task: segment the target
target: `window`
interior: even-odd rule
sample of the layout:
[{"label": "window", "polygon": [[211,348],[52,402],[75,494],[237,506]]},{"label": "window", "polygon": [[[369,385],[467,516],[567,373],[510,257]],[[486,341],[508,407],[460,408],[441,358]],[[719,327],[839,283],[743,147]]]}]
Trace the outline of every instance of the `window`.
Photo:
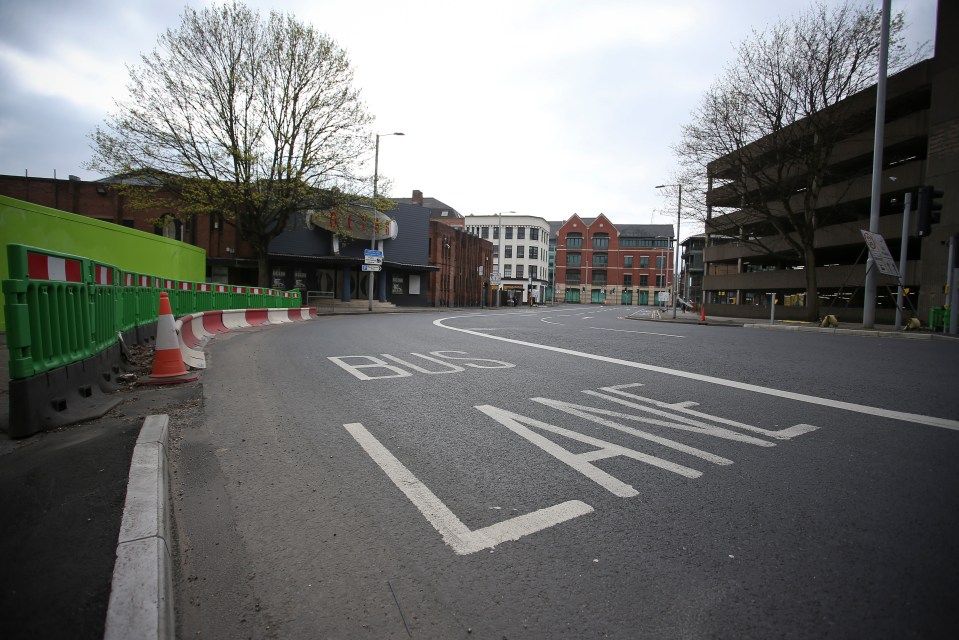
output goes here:
[{"label": "window", "polygon": [[507,245],[505,248],[505,258],[509,259],[513,257],[512,252],[513,247],[511,245]]},{"label": "window", "polygon": [[528,249],[529,249],[528,253],[529,259],[534,260],[538,259],[538,247],[534,246],[529,246]]},{"label": "window", "polygon": [[573,285],[577,286],[581,284],[581,275],[580,270],[577,269],[573,270],[567,270],[566,274],[565,283],[567,285]]},{"label": "window", "polygon": [[608,267],[608,253],[595,253],[592,257],[592,266],[597,267]]},{"label": "window", "polygon": [[184,237],[184,227],[183,223],[172,216],[172,215],[166,214],[159,219],[154,228],[154,233],[163,237],[183,241]]},{"label": "window", "polygon": [[645,269],[649,268],[649,256],[640,256],[640,267],[641,269]]},{"label": "window", "polygon": [[567,253],[566,258],[566,267],[572,267],[579,268],[581,265],[581,261],[582,255],[579,253]]},{"label": "window", "polygon": [[626,287],[631,287],[632,285],[632,274],[624,274],[623,279],[623,286]]},{"label": "window", "polygon": [[582,234],[576,233],[569,233],[566,237],[566,248],[571,250],[576,249],[582,249]]},{"label": "window", "polygon": [[629,247],[665,247],[671,245],[671,239],[667,238],[651,238],[621,237],[619,241],[619,245],[624,248]]},{"label": "window", "polygon": [[539,238],[539,229],[537,228],[530,228],[529,239],[532,241],[537,241]]},{"label": "window", "polygon": [[661,274],[656,276],[656,287],[659,288],[664,288],[665,286],[665,276]]},{"label": "window", "polygon": [[604,233],[598,233],[593,236],[592,245],[593,250],[607,250],[609,246],[609,238],[608,234]]},{"label": "window", "polygon": [[504,273],[503,277],[507,278],[511,278],[512,276],[512,265],[505,265],[504,268]]},{"label": "window", "polygon": [[536,279],[537,277],[538,270],[536,265],[529,265],[528,270],[529,277],[532,279]]},{"label": "window", "polygon": [[525,247],[522,245],[517,245],[516,248],[516,257],[519,259],[524,259]]},{"label": "window", "polygon": [[525,227],[517,227],[517,233],[516,237],[521,240],[526,238],[525,237],[525,233],[526,229]]},{"label": "window", "polygon": [[492,239],[499,239],[500,235],[500,230],[499,226],[495,226],[497,227],[493,227],[492,234],[493,232]]},{"label": "window", "polygon": [[481,237],[484,239],[489,239],[489,228],[488,226],[484,226],[483,228],[482,226]]},{"label": "window", "polygon": [[648,275],[644,274],[641,274],[640,277],[639,287],[648,287],[649,285],[648,279]]},{"label": "window", "polygon": [[664,269],[665,263],[665,257],[661,255],[656,257],[656,270],[660,270]]},{"label": "window", "polygon": [[513,237],[513,227],[511,226],[506,226],[504,229],[505,235],[505,239],[512,239]]},{"label": "window", "polygon": [[607,272],[604,270],[596,270],[592,272],[591,280],[591,284],[597,286],[607,286]]},{"label": "window", "polygon": [[494,258],[498,258],[499,256],[499,246],[497,245],[493,245],[493,254],[492,254]]},{"label": "window", "polygon": [[516,266],[516,279],[520,279],[524,278],[524,265],[520,264]]},{"label": "window", "polygon": [[632,268],[633,266],[633,256],[625,256],[624,259],[624,268]]}]

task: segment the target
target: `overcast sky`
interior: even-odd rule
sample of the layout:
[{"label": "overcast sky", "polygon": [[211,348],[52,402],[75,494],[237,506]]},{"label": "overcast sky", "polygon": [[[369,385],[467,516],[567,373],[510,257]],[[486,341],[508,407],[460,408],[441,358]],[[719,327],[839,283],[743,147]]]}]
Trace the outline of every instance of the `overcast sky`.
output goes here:
[{"label": "overcast sky", "polygon": [[[703,91],[732,57],[734,46],[750,33],[807,8],[806,0],[437,0],[251,0],[246,3],[266,14],[271,9],[288,12],[331,36],[350,56],[359,88],[381,134],[400,130],[407,135],[380,139],[380,174],[392,180],[391,196],[408,197],[416,188],[466,214],[490,214],[509,210],[553,220],[604,213],[616,223],[674,223],[676,203],[653,188],[671,179],[675,165],[671,150]],[[126,67],[153,48],[161,31],[178,25],[183,7],[210,4],[196,1],[2,0],[0,4],[0,174],[66,178],[69,173],[91,180],[102,177],[80,167],[91,155],[89,135],[125,93]],[[910,42],[933,41],[937,0],[892,0],[893,11],[906,11]],[[881,0],[864,0],[877,8]]]}]

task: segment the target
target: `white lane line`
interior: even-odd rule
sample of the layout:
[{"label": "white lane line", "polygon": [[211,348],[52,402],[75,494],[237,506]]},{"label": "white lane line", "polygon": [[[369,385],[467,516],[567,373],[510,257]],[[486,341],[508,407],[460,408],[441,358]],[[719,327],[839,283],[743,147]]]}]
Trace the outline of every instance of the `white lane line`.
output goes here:
[{"label": "white lane line", "polygon": [[443,324],[444,321],[458,319],[454,316],[434,320],[433,324],[442,328],[518,345],[640,369],[772,396],[859,413],[959,431],[959,421],[886,409],[777,389],[690,372],[568,349],[549,345],[535,343],[499,336],[483,334]]},{"label": "white lane line", "polygon": [[641,334],[661,336],[666,337],[685,338],[686,336],[671,334],[660,333],[630,330],[624,330],[608,328],[596,327],[588,327],[591,329],[607,331],[620,332]]},{"label": "white lane line", "polygon": [[500,543],[517,540],[522,537],[592,512],[593,508],[584,502],[572,500],[503,521],[474,531],[469,529],[446,505],[388,450],[360,423],[343,424],[347,430],[394,483],[410,500],[428,521],[441,535],[444,541],[457,555],[465,555],[496,546]]},{"label": "white lane line", "polygon": [[541,318],[540,321],[545,323],[554,325],[563,326],[561,323],[551,321],[545,318]]}]

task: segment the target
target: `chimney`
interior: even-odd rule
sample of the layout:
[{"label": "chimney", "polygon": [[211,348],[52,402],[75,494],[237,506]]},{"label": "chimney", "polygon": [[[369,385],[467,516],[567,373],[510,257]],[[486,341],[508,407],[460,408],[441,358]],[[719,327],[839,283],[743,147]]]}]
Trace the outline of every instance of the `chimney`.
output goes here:
[{"label": "chimney", "polygon": [[418,190],[413,190],[412,195],[412,205],[423,206],[423,195],[422,191]]}]

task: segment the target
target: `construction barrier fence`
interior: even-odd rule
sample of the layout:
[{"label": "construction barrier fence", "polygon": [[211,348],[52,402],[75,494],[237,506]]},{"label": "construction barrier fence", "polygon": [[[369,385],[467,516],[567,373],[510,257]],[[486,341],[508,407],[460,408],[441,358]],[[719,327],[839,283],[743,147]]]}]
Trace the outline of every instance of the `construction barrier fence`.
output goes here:
[{"label": "construction barrier fence", "polygon": [[151,274],[126,272],[114,266],[83,257],[53,252],[24,245],[7,245],[9,279],[2,282],[11,380],[27,378],[88,358],[116,344],[120,333],[158,322],[160,292],[167,292],[174,316],[180,316],[205,311],[251,308],[296,308],[302,306],[300,292],[219,284],[178,281]]}]

